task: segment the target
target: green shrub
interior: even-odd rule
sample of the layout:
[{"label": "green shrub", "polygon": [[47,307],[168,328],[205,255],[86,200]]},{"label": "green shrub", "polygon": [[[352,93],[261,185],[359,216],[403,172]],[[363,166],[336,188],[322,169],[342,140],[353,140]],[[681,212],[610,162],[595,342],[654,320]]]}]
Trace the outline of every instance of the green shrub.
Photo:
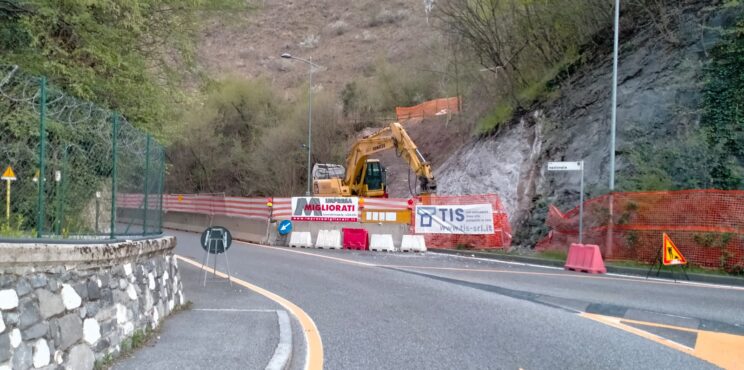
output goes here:
[{"label": "green shrub", "polygon": [[478,134],[487,134],[492,132],[500,126],[510,121],[512,117],[514,109],[510,103],[501,103],[496,106],[491,113],[481,119],[478,123]]}]

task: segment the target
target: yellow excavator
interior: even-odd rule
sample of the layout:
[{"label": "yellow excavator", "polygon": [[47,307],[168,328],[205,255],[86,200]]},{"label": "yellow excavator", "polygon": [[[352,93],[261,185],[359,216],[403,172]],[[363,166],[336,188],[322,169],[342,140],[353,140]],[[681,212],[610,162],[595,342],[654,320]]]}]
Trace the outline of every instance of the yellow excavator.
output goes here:
[{"label": "yellow excavator", "polygon": [[421,195],[432,194],[436,192],[436,184],[430,164],[426,161],[411,138],[399,123],[393,122],[388,126],[370,135],[357,140],[350,151],[346,159],[346,168],[340,165],[332,164],[315,164],[312,171],[314,195],[319,196],[350,196],[373,197],[387,197],[387,187],[385,170],[378,159],[369,159],[368,155],[395,148],[397,157],[402,157],[409,165],[419,180],[419,190]]}]

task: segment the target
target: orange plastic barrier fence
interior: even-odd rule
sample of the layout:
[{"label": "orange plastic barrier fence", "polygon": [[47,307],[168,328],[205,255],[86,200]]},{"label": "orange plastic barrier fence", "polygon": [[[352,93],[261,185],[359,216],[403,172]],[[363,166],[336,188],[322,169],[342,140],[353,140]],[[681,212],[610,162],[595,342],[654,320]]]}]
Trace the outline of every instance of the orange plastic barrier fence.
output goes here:
[{"label": "orange plastic barrier fence", "polygon": [[[744,191],[700,190],[622,193],[609,194],[584,202],[584,243],[600,245],[605,259],[626,259],[650,263],[654,261],[662,245],[662,234],[666,231],[690,263],[701,266],[740,271],[744,269]],[[571,243],[576,243],[578,239],[578,207],[564,214],[554,207],[550,206],[546,223],[551,230],[548,235],[536,245],[536,250],[567,250]]]},{"label": "orange plastic barrier fence", "polygon": [[418,199],[418,204],[429,205],[460,205],[483,204],[491,204],[493,213],[494,234],[482,235],[435,234],[424,234],[427,247],[451,249],[456,248],[476,248],[480,249],[493,248],[505,248],[510,246],[512,238],[511,229],[506,211],[498,195],[494,194],[487,194],[485,195],[443,196],[423,196]]},{"label": "orange plastic barrier fence", "polygon": [[458,97],[452,97],[448,98],[443,98],[427,101],[418,105],[410,107],[396,107],[396,113],[398,122],[413,119],[420,119],[442,115],[457,113],[459,113],[459,106],[460,102]]},{"label": "orange plastic barrier fence", "polygon": [[266,198],[251,198],[226,196],[221,194],[165,194],[163,197],[163,210],[166,212],[181,212],[214,215],[221,215],[234,217],[260,219],[268,219],[270,211]]}]

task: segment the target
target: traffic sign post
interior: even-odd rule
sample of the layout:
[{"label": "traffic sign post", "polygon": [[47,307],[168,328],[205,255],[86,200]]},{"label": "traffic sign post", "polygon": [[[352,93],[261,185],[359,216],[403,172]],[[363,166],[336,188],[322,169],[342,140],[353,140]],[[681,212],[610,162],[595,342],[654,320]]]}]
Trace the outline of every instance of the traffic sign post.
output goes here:
[{"label": "traffic sign post", "polygon": [[[202,247],[205,251],[205,255],[203,267],[208,267],[210,254],[214,254],[214,266],[213,273],[216,277],[217,265],[217,259],[219,254],[224,254],[227,270],[228,280],[232,286],[232,284],[227,251],[230,247],[232,243],[232,237],[229,230],[220,226],[212,226],[205,230],[202,234],[200,239]],[[206,286],[208,269],[204,269],[204,280],[203,285]]]},{"label": "traffic sign post", "polygon": [[579,239],[578,243],[583,245],[583,220],[584,188],[584,160],[576,162],[548,162],[548,171],[580,171],[580,193],[579,216]]},{"label": "traffic sign post", "polygon": [[2,175],[1,179],[6,181],[6,221],[9,225],[10,221],[10,210],[11,188],[11,182],[17,180],[16,176],[11,166],[8,166]]}]

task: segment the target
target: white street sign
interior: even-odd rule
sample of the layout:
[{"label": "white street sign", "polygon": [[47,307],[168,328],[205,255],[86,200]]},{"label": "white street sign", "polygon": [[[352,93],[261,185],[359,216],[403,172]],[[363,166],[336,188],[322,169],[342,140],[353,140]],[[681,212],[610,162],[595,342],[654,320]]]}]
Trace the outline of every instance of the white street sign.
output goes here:
[{"label": "white street sign", "polygon": [[577,171],[581,170],[581,162],[548,162],[548,171]]}]

